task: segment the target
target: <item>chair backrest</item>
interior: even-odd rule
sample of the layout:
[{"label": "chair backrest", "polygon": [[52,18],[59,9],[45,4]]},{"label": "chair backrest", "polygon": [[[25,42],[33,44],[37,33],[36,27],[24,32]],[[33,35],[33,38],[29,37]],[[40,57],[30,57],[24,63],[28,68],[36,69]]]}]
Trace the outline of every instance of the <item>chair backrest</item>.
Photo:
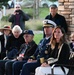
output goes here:
[{"label": "chair backrest", "polygon": [[1,52],[1,40],[0,42],[0,54]]}]

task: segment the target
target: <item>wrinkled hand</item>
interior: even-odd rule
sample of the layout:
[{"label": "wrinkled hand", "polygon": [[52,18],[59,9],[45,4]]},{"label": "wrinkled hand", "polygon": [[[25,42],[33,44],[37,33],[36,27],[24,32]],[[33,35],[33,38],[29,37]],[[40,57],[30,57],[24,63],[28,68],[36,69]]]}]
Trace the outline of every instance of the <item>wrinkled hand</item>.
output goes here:
[{"label": "wrinkled hand", "polygon": [[41,67],[48,67],[50,65],[45,62],[43,63],[42,63]]},{"label": "wrinkled hand", "polygon": [[22,61],[24,59],[21,57],[17,57],[17,60]]}]

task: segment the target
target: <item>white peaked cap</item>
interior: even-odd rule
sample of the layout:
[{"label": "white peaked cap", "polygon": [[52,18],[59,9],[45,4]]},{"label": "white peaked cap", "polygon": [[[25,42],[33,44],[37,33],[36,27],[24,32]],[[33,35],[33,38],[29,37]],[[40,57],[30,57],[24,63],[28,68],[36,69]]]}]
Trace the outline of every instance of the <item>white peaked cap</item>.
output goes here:
[{"label": "white peaked cap", "polygon": [[56,27],[56,23],[51,20],[46,19],[44,20],[43,21],[43,27],[47,26]]}]

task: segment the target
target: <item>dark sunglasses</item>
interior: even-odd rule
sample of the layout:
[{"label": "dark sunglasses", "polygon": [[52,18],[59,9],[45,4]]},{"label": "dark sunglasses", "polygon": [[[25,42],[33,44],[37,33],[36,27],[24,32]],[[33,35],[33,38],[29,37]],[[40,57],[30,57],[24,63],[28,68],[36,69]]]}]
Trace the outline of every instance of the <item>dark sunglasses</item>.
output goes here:
[{"label": "dark sunglasses", "polygon": [[17,7],[15,8],[19,8],[21,7]]}]

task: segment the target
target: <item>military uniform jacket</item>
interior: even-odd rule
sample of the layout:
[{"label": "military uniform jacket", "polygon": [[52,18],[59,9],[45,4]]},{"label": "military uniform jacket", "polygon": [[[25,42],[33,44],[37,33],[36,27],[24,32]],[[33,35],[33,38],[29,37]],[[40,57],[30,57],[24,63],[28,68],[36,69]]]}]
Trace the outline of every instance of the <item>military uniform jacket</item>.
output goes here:
[{"label": "military uniform jacket", "polygon": [[30,58],[30,59],[34,59],[40,61],[41,56],[42,57],[46,57],[44,58],[48,57],[46,56],[47,52],[48,45],[47,45],[50,41],[50,37],[49,39],[45,39],[45,38],[41,40],[35,52]]}]

